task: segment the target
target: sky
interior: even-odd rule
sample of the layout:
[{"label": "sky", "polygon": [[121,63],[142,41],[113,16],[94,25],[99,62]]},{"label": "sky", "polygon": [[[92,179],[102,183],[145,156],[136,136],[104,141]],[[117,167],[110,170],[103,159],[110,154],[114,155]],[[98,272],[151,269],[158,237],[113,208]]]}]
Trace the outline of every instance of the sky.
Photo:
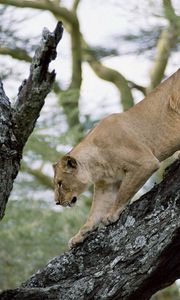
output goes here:
[{"label": "sky", "polygon": [[[141,29],[156,28],[156,23],[162,26],[166,25],[166,21],[161,17],[162,13],[160,0],[138,1],[131,0],[126,3],[122,0],[110,0],[105,2],[101,0],[92,1],[88,0],[82,0],[79,6],[78,13],[81,26],[81,30],[89,44],[93,46],[109,47],[113,47],[121,54],[117,57],[110,57],[102,59],[104,64],[119,71],[130,80],[134,80],[137,84],[147,85],[149,72],[152,65],[152,61],[144,52],[141,55],[131,54],[132,43],[124,43],[120,37],[126,33],[136,33]],[[81,93],[81,112],[83,115],[90,114],[92,118],[101,118],[106,115],[121,110],[119,99],[119,93],[112,83],[103,81],[97,77],[87,63],[83,63],[83,79]],[[12,9],[14,18],[28,17],[29,19],[25,22],[23,27],[19,24],[19,31],[22,36],[29,37],[40,35],[44,26],[48,27],[51,31],[55,28],[56,21],[49,12],[44,12],[26,9]],[[58,57],[54,63],[52,63],[52,68],[56,69],[58,79],[64,87],[68,86],[71,74],[70,71],[71,67],[70,54],[70,40],[68,35],[65,31],[58,48]],[[22,79],[28,76],[29,66],[21,62],[16,62],[12,59],[2,57],[0,61],[6,59],[8,65],[17,69],[22,74],[18,80],[5,82],[5,86],[7,93],[10,97],[14,96],[19,85]],[[177,69],[177,62],[180,61],[180,52],[173,55],[170,66],[169,64],[166,72],[167,77]],[[180,12],[180,4],[179,0],[173,0],[173,4],[176,8],[177,12]],[[67,7],[70,7],[72,0],[65,0],[61,2]],[[136,101],[142,100],[142,94],[135,92]],[[147,6],[147,2],[152,4]]]}]

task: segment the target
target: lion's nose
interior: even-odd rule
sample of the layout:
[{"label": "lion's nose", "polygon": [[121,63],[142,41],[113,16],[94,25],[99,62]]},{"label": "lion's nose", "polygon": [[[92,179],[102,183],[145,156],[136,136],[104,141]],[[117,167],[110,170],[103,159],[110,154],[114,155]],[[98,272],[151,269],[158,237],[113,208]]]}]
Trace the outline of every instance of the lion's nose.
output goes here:
[{"label": "lion's nose", "polygon": [[74,203],[72,204],[76,203],[77,199],[78,198],[74,196],[71,201],[71,203]]}]

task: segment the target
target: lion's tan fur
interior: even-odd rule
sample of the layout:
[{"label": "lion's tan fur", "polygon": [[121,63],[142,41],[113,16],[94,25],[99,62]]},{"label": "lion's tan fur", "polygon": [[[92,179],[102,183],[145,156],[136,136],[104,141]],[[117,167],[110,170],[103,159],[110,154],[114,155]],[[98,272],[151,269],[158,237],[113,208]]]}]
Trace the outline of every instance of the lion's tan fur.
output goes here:
[{"label": "lion's tan fur", "polygon": [[[71,197],[78,194],[84,190],[89,182],[94,183],[94,195],[91,210],[86,223],[80,230],[78,234],[70,241],[70,247],[84,240],[88,232],[92,230],[98,226],[100,222],[107,224],[114,222],[118,219],[122,210],[130,198],[135,194],[155,170],[156,171],[159,167],[160,162],[170,156],[176,151],[180,149],[180,69],[168,79],[161,84],[143,100],[126,112],[111,115],[102,120],[79,144],[68,153],[68,157],[73,158],[77,164],[75,168],[69,166],[68,171],[64,169],[62,162],[64,158],[59,161],[55,169],[55,187],[57,191],[57,180],[65,180],[65,186],[76,186],[74,192],[72,188]],[[73,174],[68,183],[67,174]],[[62,202],[56,192],[56,201]],[[72,200],[69,198],[64,200],[66,202]]]}]

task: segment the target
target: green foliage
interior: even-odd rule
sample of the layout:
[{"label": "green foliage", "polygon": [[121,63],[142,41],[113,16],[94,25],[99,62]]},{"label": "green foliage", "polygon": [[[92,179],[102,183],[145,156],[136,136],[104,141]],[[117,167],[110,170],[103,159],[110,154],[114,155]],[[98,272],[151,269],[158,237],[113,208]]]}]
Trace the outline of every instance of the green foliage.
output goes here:
[{"label": "green foliage", "polygon": [[90,53],[96,57],[97,59],[101,59],[107,57],[113,56],[117,56],[118,54],[118,53],[117,49],[113,48],[110,48],[108,45],[108,48],[103,47],[100,46],[96,47],[91,47],[91,49],[88,49],[84,50],[83,48],[84,54],[87,54],[87,58],[89,53]]},{"label": "green foliage", "polygon": [[56,209],[49,208],[49,204],[43,201],[35,201],[31,199],[23,199],[25,200],[12,201],[9,203],[6,215],[1,224],[0,239],[0,262],[1,266],[0,271],[0,289],[5,289],[15,287],[30,277],[36,271],[47,263],[52,257],[60,255],[63,251],[67,250],[67,245],[69,238],[73,236],[78,230],[85,220],[87,209],[82,204],[80,200],[79,207],[67,208],[62,211],[59,207]]},{"label": "green foliage", "polygon": [[39,160],[37,159],[43,160],[43,162],[55,161],[54,160],[54,158],[59,156],[59,152],[57,151],[56,150],[55,145],[51,145],[51,139],[50,135],[45,134],[41,134],[38,132],[37,132],[33,134],[32,135],[28,141],[25,148],[24,153],[32,157],[30,158],[33,159]]},{"label": "green foliage", "polygon": [[180,298],[179,288],[175,282],[174,284],[156,293],[157,294],[153,296],[151,300],[179,300]]}]

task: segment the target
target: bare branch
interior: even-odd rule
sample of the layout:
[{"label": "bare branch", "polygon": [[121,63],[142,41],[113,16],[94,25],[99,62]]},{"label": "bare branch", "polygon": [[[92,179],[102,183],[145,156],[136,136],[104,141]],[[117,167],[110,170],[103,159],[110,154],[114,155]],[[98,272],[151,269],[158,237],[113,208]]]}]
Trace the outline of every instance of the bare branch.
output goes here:
[{"label": "bare branch", "polygon": [[6,205],[10,192],[12,189],[13,181],[16,176],[19,169],[19,162],[21,154],[18,153],[18,147],[16,137],[14,136],[12,123],[11,116],[11,106],[9,100],[5,94],[2,84],[0,80],[0,171],[0,219],[3,218]]},{"label": "bare branch", "polygon": [[13,48],[4,47],[0,46],[0,54],[4,55],[8,55],[15,59],[22,60],[27,62],[31,62],[32,60],[32,59],[26,51],[22,49],[18,48],[12,49]]},{"label": "bare branch", "polygon": [[11,108],[9,100],[5,94],[2,84],[0,84],[0,116],[1,114],[0,123],[0,176],[0,220],[4,215],[5,209],[7,201],[13,186],[13,182],[19,170],[20,162],[23,148],[28,138],[32,131],[39,116],[40,111],[44,103],[44,100],[46,96],[51,89],[55,78],[55,72],[49,73],[48,71],[48,67],[51,60],[55,59],[56,55],[56,47],[62,35],[63,30],[61,22],[57,26],[53,33],[51,33],[46,29],[43,33],[43,38],[39,47],[36,51],[32,64],[31,63],[30,75],[27,81],[22,85],[14,108]]},{"label": "bare branch", "polygon": [[[120,91],[123,110],[126,110],[131,107],[134,103],[133,97],[127,81],[122,74],[112,69],[106,67],[99,61],[96,58],[91,52],[90,48],[86,41],[82,37],[80,31],[78,19],[75,12],[69,10],[63,7],[55,5],[50,5],[46,2],[34,1],[28,0],[24,1],[16,0],[0,0],[0,3],[12,5],[19,7],[28,7],[40,9],[49,10],[59,20],[60,18],[64,20],[67,30],[71,33],[72,48],[73,64],[72,79],[70,87],[77,90],[80,89],[82,77],[82,73],[81,66],[82,59],[86,60],[90,65],[98,76],[104,80],[112,82],[118,89]],[[90,58],[91,59],[87,59],[87,51]],[[76,105],[78,100],[78,95],[77,93]],[[79,0],[74,2],[78,5]],[[84,49],[82,50],[82,44]]]},{"label": "bare branch", "polygon": [[28,8],[32,8],[42,10],[48,10],[54,14],[58,15],[60,18],[65,20],[68,22],[69,22],[75,26],[76,26],[77,22],[77,17],[70,11],[64,7],[55,5],[55,3],[49,3],[45,1],[41,1],[23,0],[0,0],[0,4],[9,5],[11,5],[17,7]]},{"label": "bare branch", "polygon": [[148,91],[150,91],[154,88],[160,83],[163,78],[164,74],[168,61],[171,51],[171,50],[177,43],[180,32],[180,17],[175,14],[174,9],[170,0],[164,0],[163,2],[164,6],[164,10],[166,18],[168,19],[170,23],[168,27],[162,31],[162,32],[157,43],[157,50],[155,59],[151,70],[150,75],[151,82],[149,88],[148,86]]},{"label": "bare branch", "polygon": [[[67,117],[67,121],[70,127],[79,126],[79,131],[83,132],[83,127],[81,123],[80,124],[79,113],[79,103],[80,91],[82,80],[82,50],[80,28],[79,22],[75,11],[71,13],[75,16],[76,20],[76,24],[71,23],[73,22],[68,22],[66,20],[66,24],[68,23],[68,30],[70,34],[71,40],[72,63],[72,73],[71,82],[69,86],[66,91],[65,90],[61,96],[61,104]],[[58,19],[60,18],[58,14],[55,13],[54,16]]]},{"label": "bare branch", "polygon": [[76,12],[79,4],[81,0],[74,0],[72,9],[75,13]]},{"label": "bare branch", "polygon": [[129,80],[128,81],[129,86],[132,90],[133,88],[138,90],[142,92],[145,97],[147,94],[147,92],[146,87],[136,84],[136,83]]},{"label": "bare branch", "polygon": [[[4,55],[8,55],[15,59],[22,61],[29,62],[31,63],[32,62],[32,58],[24,49],[16,48],[15,49],[4,47],[0,47],[0,54]],[[62,90],[58,82],[56,81],[54,82],[53,91],[56,93],[54,94],[58,94],[63,91]]]},{"label": "bare branch", "polygon": [[103,65],[100,60],[97,59],[95,55],[91,50],[90,46],[87,43],[82,36],[83,53],[82,51],[83,57],[83,59],[88,62],[91,67],[98,77],[99,77],[104,80],[111,82],[116,86],[119,91],[121,96],[120,100],[124,111],[128,110],[128,109],[134,105],[134,101],[132,93],[130,87],[128,86],[128,82],[124,76],[119,72],[111,68],[109,68]]},{"label": "bare branch", "polygon": [[172,4],[171,0],[163,0],[164,12],[166,17],[172,25],[175,21],[175,23],[179,20],[180,22],[180,17],[176,15],[174,8]]},{"label": "bare branch", "polygon": [[26,172],[34,176],[40,184],[47,188],[52,189],[53,189],[53,183],[52,178],[47,175],[46,175],[42,172],[41,168],[37,168],[35,169],[30,167],[26,164],[23,162],[21,165],[21,171]]},{"label": "bare branch", "polygon": [[[48,67],[50,62],[55,59],[56,55],[56,47],[62,35],[62,24],[58,23],[57,27],[54,32],[55,33],[50,34],[45,28],[43,34],[43,38],[40,47],[37,49],[31,65],[29,78],[24,83],[21,87],[18,96],[17,100],[15,104],[14,111],[13,115],[14,131],[19,143],[22,148],[33,129],[38,116],[41,109],[44,104],[44,100],[46,96],[50,91],[54,82],[55,76],[55,72],[48,73]],[[26,120],[26,123],[23,121]]]}]

